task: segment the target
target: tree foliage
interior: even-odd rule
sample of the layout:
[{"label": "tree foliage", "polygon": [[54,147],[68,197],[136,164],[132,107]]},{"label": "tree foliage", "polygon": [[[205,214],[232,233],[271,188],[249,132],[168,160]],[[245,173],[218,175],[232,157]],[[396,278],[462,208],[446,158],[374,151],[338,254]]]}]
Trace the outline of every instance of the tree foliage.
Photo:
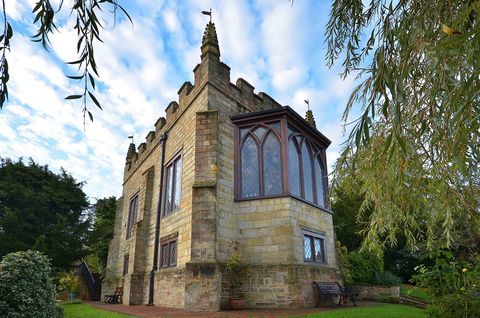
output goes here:
[{"label": "tree foliage", "polygon": [[[95,77],[99,77],[94,50],[94,46],[98,41],[103,42],[100,35],[103,28],[101,21],[98,17],[106,12],[112,13],[115,20],[118,9],[124,13],[131,22],[132,20],[128,14],[121,5],[119,5],[117,0],[75,0],[71,2],[71,15],[75,20],[74,28],[77,34],[77,50],[78,58],[67,63],[78,67],[78,75],[67,75],[68,78],[78,81],[82,88],[81,93],[69,95],[66,99],[81,99],[84,122],[86,115],[93,121],[93,116],[87,105],[88,100],[94,103],[98,108],[102,109],[101,105],[94,94],[96,87],[96,82]],[[53,8],[50,0],[37,0],[32,12],[34,15],[33,23],[38,27],[38,31],[32,36],[32,41],[41,43],[44,48],[48,50],[50,43],[49,36],[56,30],[55,19],[56,14],[63,9],[64,2],[60,1],[58,8]],[[2,0],[3,26],[3,35],[0,35],[0,110],[3,106],[5,101],[8,97],[7,83],[9,79],[9,72],[6,52],[10,50],[10,41],[14,33],[11,25],[7,19],[5,7],[5,0]]]},{"label": "tree foliage", "polygon": [[368,221],[368,213],[364,213],[367,217],[364,217],[358,213],[362,205],[364,198],[357,193],[352,192],[348,193],[343,190],[341,186],[336,186],[332,188],[332,200],[333,222],[335,231],[337,238],[348,250],[352,251],[361,247],[363,238],[362,231],[365,230],[366,222],[366,218]]},{"label": "tree foliage", "polygon": [[82,190],[83,183],[78,183],[72,176],[62,169],[59,174],[55,174],[49,170],[47,166],[42,166],[31,160],[27,166],[20,160],[16,162],[0,158],[0,257],[12,252],[33,249],[37,250],[47,255],[51,258],[53,266],[57,268],[67,268],[87,253],[85,246],[89,222],[84,213],[88,205],[85,193]]},{"label": "tree foliage", "polygon": [[0,316],[8,318],[52,318],[63,317],[63,311],[61,307],[55,305],[55,298],[56,294],[55,287],[52,281],[50,263],[47,257],[36,251],[29,250],[9,254],[4,257],[0,263]]},{"label": "tree foliage", "polygon": [[[116,205],[116,199],[113,195],[112,197],[100,199],[94,204],[93,209],[94,214],[93,219],[92,229],[89,235],[89,244],[92,255],[95,259],[94,263],[98,264],[98,270],[104,272],[106,268],[109,244],[113,237],[115,219]],[[90,261],[88,266],[91,266]]]},{"label": "tree foliage", "polygon": [[353,91],[344,111],[344,122],[349,121],[353,109],[360,111],[360,117],[353,121],[353,128],[336,168],[336,177],[346,191],[358,192],[365,196],[360,214],[372,207],[366,236],[366,244],[379,245],[395,243],[399,233],[404,236],[411,247],[419,241],[426,241],[429,249],[441,246],[456,248],[475,241],[472,249],[478,247],[480,223],[480,164],[480,1],[373,0],[369,2],[357,0],[334,0],[327,28],[328,60],[331,65],[341,57],[345,76],[355,75],[358,84]]}]

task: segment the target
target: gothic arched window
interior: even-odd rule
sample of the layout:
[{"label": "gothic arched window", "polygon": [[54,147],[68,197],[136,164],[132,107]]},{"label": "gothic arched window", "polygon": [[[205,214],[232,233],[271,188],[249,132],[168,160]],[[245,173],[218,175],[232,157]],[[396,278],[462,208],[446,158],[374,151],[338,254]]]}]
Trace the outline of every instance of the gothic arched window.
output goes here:
[{"label": "gothic arched window", "polygon": [[320,206],[324,207],[325,196],[323,183],[324,181],[324,171],[322,162],[319,154],[315,157],[314,163],[315,173],[316,195],[316,203]]},{"label": "gothic arched window", "polygon": [[297,142],[295,138],[291,138],[289,141],[288,147],[289,177],[289,189],[292,194],[299,196],[301,196],[301,190],[300,157],[300,153]]},{"label": "gothic arched window", "polygon": [[331,142],[317,130],[308,124],[289,107],[280,107],[278,108],[231,116],[232,121],[236,126],[234,151],[235,165],[235,200],[244,200],[290,196],[315,206],[326,208],[326,200],[328,189],[326,170],[325,150]]},{"label": "gothic arched window", "polygon": [[289,135],[288,152],[289,193],[293,195],[312,203],[324,207],[324,190],[323,184],[324,172],[319,150],[316,149],[305,135],[299,132],[294,128],[289,125],[288,130]]},{"label": "gothic arched window", "polygon": [[275,122],[243,128],[240,131],[240,152],[241,198],[248,198],[279,195],[283,193],[282,180],[282,169],[281,140],[279,132],[279,123]]}]

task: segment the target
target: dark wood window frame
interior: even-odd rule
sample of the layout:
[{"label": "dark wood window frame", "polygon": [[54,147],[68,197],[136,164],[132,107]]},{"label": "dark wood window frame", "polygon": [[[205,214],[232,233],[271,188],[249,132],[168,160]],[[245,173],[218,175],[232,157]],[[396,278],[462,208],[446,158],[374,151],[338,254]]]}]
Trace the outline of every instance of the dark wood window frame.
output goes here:
[{"label": "dark wood window frame", "polygon": [[[300,174],[300,196],[295,195],[290,190],[290,195],[312,204],[325,208],[326,188],[326,176],[325,174],[326,170],[322,158],[322,153],[325,150],[320,147],[306,135],[300,132],[293,132],[295,133],[289,134],[288,141],[294,140],[293,142],[299,158]],[[320,178],[323,186],[322,187],[323,200],[320,201],[318,197],[317,178],[315,165],[317,160],[319,161],[321,170],[323,172]],[[310,173],[305,173],[303,158],[303,145],[307,143],[308,158],[310,159],[311,167]],[[305,175],[310,175],[312,179],[311,181],[313,201],[306,198]],[[298,138],[302,138],[301,142],[298,142]],[[323,205],[319,204],[323,201]],[[292,125],[289,122],[288,125]]]},{"label": "dark wood window frame", "polygon": [[[233,116],[232,121],[235,125],[235,141],[234,145],[235,171],[234,181],[235,189],[234,201],[240,201],[291,196],[309,204],[323,209],[329,211],[326,199],[328,192],[328,187],[326,161],[326,149],[331,142],[317,130],[306,123],[304,119],[289,107],[285,106],[269,110]],[[262,191],[263,184],[260,183],[260,195],[253,197],[242,197],[242,188],[241,151],[249,133],[257,126],[267,126],[276,121],[280,121],[280,134],[277,134],[281,149],[281,166],[282,190],[281,194],[275,195],[264,195]],[[294,194],[290,191],[289,174],[288,148],[290,137],[289,130],[289,126],[294,128],[298,134],[302,135],[310,143],[309,153],[311,160],[311,166],[313,201],[305,199],[303,164],[300,162],[300,196]],[[319,200],[317,188],[316,165],[318,159],[322,173],[321,180],[323,194],[323,200]],[[258,159],[259,173],[259,183],[264,181],[262,161],[263,159],[261,146],[257,138],[256,140],[259,151]],[[241,135],[241,129],[250,128],[248,133]],[[301,144],[298,144],[297,149],[301,161]],[[267,132],[263,137],[266,138]]]},{"label": "dark wood window frame", "polygon": [[[173,157],[165,166],[164,194],[163,195],[164,199],[162,216],[167,216],[171,214],[180,209],[181,205],[182,184],[183,168],[183,158],[181,152]],[[177,175],[178,169],[177,169],[180,164],[180,176]],[[176,196],[179,198],[177,206],[175,200]],[[171,176],[171,185],[169,182]],[[171,190],[169,187],[172,186]],[[170,199],[170,202],[167,200]],[[180,180],[177,179],[180,178]]]},{"label": "dark wood window frame", "polygon": [[[304,262],[308,263],[327,264],[327,258],[325,244],[325,236],[322,234],[309,231],[305,230],[302,230],[302,238],[303,238],[302,242],[303,246]],[[320,245],[320,257],[315,252],[315,242],[318,241]],[[311,258],[310,260],[306,254],[307,250],[306,241],[310,242],[309,243],[309,251]]]},{"label": "dark wood window frame", "polygon": [[[281,133],[270,125],[277,123],[281,124],[279,120],[274,121],[268,121],[254,124],[250,126],[239,128],[242,129],[249,129],[240,139],[238,149],[241,152],[246,141],[251,137],[257,146],[258,169],[259,175],[258,174],[259,195],[251,198],[264,197],[277,197],[285,193],[285,189],[282,183],[280,194],[270,195],[265,195],[265,181],[264,168],[266,163],[264,161],[264,146],[268,136],[271,134],[278,140],[280,154],[282,154],[282,140]],[[253,132],[260,127],[265,129],[264,135],[260,138]],[[240,170],[239,176],[238,174],[240,188],[239,191],[242,198],[246,198],[242,194],[242,174]],[[283,155],[280,156],[281,167],[284,165]],[[280,177],[283,181],[283,169],[280,170]],[[241,159],[239,159],[238,164],[241,164]],[[242,157],[240,153],[238,157]]]},{"label": "dark wood window frame", "polygon": [[161,251],[160,260],[160,268],[163,268],[176,267],[177,263],[178,251],[178,236],[175,236],[175,237],[160,241],[160,253]]},{"label": "dark wood window frame", "polygon": [[133,228],[134,223],[135,224],[137,216],[139,201],[139,192],[138,192],[134,195],[133,195],[129,202],[129,209],[127,221],[126,238],[128,240],[131,236]]},{"label": "dark wood window frame", "polygon": [[123,276],[127,275],[129,270],[129,255],[127,254],[128,255],[124,255],[123,270]]}]

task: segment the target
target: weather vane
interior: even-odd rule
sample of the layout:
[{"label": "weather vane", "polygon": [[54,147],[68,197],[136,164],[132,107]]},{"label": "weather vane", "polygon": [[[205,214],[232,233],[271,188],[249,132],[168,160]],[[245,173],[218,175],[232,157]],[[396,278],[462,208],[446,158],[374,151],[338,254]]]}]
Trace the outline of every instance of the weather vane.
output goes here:
[{"label": "weather vane", "polygon": [[304,101],[307,105],[309,111],[310,109],[310,108],[309,99],[304,100]]},{"label": "weather vane", "polygon": [[202,14],[207,15],[210,17],[210,24],[212,21],[212,10],[210,7],[210,11],[203,11],[201,12]]},{"label": "weather vane", "polygon": [[130,139],[132,144],[133,142],[134,144],[134,134],[130,135],[129,134],[128,139]]}]

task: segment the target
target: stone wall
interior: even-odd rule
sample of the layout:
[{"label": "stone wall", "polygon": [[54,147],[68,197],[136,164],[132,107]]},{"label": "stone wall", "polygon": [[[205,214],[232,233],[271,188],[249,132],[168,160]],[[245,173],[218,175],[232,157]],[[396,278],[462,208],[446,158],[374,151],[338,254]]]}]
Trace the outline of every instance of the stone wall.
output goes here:
[{"label": "stone wall", "polygon": [[192,262],[187,264],[186,269],[185,300],[185,309],[192,311],[217,311],[220,309],[221,291],[221,280],[222,278],[221,269],[219,265],[215,263],[202,263]]},{"label": "stone wall", "polygon": [[155,273],[155,290],[154,301],[155,305],[160,306],[178,308],[184,308],[185,302],[185,282],[186,272],[185,268],[168,268],[166,269],[162,269]]},{"label": "stone wall", "polygon": [[390,297],[399,298],[400,296],[400,286],[396,285],[387,286],[375,285],[357,285],[352,287],[356,293],[358,293],[357,299],[362,300],[378,300],[382,296],[386,296]]},{"label": "stone wall", "polygon": [[232,273],[225,269],[223,270],[221,308],[228,309],[228,297],[240,295],[246,300],[246,304],[248,308],[293,308],[314,307],[314,291],[312,287],[312,281],[334,281],[338,280],[337,269],[318,265],[294,264],[260,264],[258,265],[243,265],[240,273],[241,281],[241,285],[238,292],[233,289],[232,282]]}]

